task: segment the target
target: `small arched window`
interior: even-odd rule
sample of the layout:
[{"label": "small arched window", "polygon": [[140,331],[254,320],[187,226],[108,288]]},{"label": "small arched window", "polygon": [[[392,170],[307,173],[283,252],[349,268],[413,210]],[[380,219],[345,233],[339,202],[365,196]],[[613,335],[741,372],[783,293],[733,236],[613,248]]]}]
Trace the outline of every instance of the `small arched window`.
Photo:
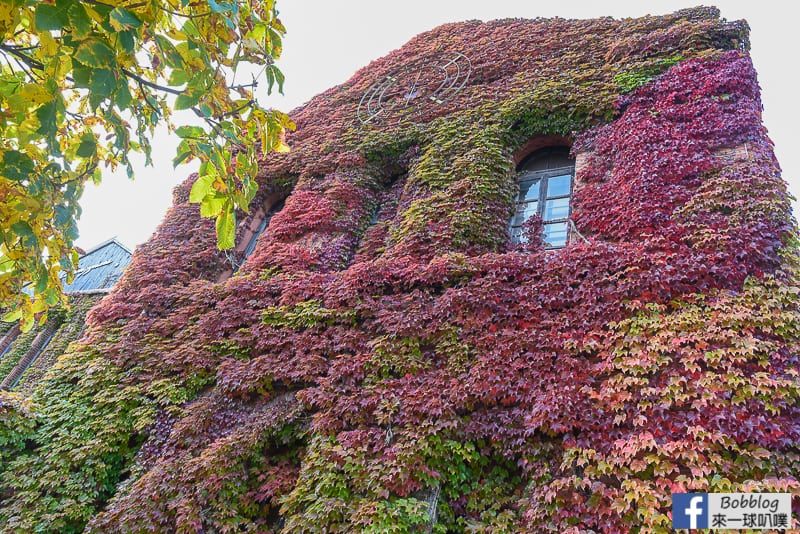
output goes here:
[{"label": "small arched window", "polygon": [[238,271],[247,258],[254,252],[259,238],[269,226],[270,221],[273,216],[283,208],[284,204],[284,199],[280,199],[267,208],[260,208],[252,217],[245,221],[237,232],[237,244],[232,251],[226,251],[225,255],[230,264],[229,268],[220,273],[217,282],[225,280]]},{"label": "small arched window", "polygon": [[543,224],[543,237],[546,249],[555,249],[565,247],[568,237],[568,220],[570,213],[570,201],[575,166],[574,160],[569,157],[569,147],[549,147],[537,151],[522,161],[518,168],[518,178],[519,192],[516,203],[516,209],[510,224],[510,233],[512,242],[517,243],[527,241],[522,231],[524,223],[534,216],[540,217]]},{"label": "small arched window", "polygon": [[258,239],[263,233],[269,225],[269,223],[273,215],[280,211],[284,205],[284,200],[279,200],[268,209],[256,228],[251,235],[243,252],[241,262],[242,262],[252,254],[255,249]]}]

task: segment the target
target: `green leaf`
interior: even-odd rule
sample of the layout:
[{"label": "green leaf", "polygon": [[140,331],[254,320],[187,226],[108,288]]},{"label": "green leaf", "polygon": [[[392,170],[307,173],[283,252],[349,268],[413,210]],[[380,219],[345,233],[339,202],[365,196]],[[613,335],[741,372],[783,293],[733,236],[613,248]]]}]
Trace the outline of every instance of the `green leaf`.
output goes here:
[{"label": "green leaf", "polygon": [[213,110],[210,105],[206,103],[202,103],[197,106],[197,107],[200,112],[202,116],[207,118],[212,116],[213,114]]},{"label": "green leaf", "polygon": [[197,179],[193,185],[190,192],[189,201],[193,203],[198,203],[202,201],[210,191],[216,176],[212,174],[207,174]]},{"label": "green leaf", "polygon": [[77,48],[73,56],[75,60],[88,67],[101,68],[113,68],[116,64],[116,55],[113,49],[106,43],[98,39],[85,39]]},{"label": "green leaf", "polygon": [[35,172],[35,166],[33,161],[27,154],[14,150],[3,152],[2,164],[0,166],[0,175],[8,179],[20,182],[29,178]]},{"label": "green leaf", "polygon": [[122,31],[140,27],[142,25],[142,21],[131,12],[121,7],[115,7],[109,14],[109,21],[112,27],[117,31]]},{"label": "green leaf", "polygon": [[92,71],[89,83],[89,88],[91,92],[103,97],[108,97],[113,94],[117,87],[116,73],[112,69],[99,68]]},{"label": "green leaf", "polygon": [[46,270],[40,270],[38,273],[38,278],[36,281],[34,291],[35,294],[41,294],[47,289],[49,280],[48,274]]},{"label": "green leaf", "polygon": [[231,12],[234,14],[238,12],[238,4],[235,2],[217,2],[214,0],[208,0],[208,4],[210,9],[213,13],[226,13]]},{"label": "green leaf", "polygon": [[193,155],[191,151],[185,151],[183,152],[179,152],[173,160],[173,166],[174,168]]},{"label": "green leaf", "polygon": [[0,321],[7,322],[14,322],[20,319],[22,316],[23,311],[22,308],[15,309],[17,310],[10,311],[3,315]]},{"label": "green leaf", "polygon": [[35,234],[30,224],[26,221],[18,221],[11,224],[10,227],[14,233],[23,239],[23,241],[27,243],[31,239],[35,239]]},{"label": "green leaf", "polygon": [[81,138],[81,143],[78,148],[76,152],[78,156],[86,158],[90,158],[95,156],[97,152],[97,140],[93,134],[87,131]]},{"label": "green leaf", "polygon": [[48,306],[55,306],[59,301],[59,292],[51,287],[42,292],[44,295],[45,301]]},{"label": "green leaf", "polygon": [[267,49],[275,59],[279,58],[282,53],[282,39],[279,33],[277,33],[273,28],[268,28],[268,35],[271,46]]},{"label": "green leaf", "polygon": [[40,123],[40,127],[37,131],[43,135],[48,136],[52,136],[56,134],[58,127],[58,120],[57,107],[55,102],[48,102],[39,107],[36,112],[37,117]]},{"label": "green leaf", "polygon": [[55,31],[62,30],[69,22],[67,11],[71,4],[64,2],[59,2],[55,5],[39,3],[36,7],[34,18],[34,22],[37,29],[41,31]]},{"label": "green leaf", "polygon": [[176,69],[182,69],[184,66],[183,58],[174,45],[168,38],[160,35],[156,35],[155,38],[157,45],[162,52],[167,66]]},{"label": "green leaf", "polygon": [[54,209],[55,217],[54,219],[56,224],[59,226],[67,226],[71,220],[71,213],[67,207],[61,205],[57,205]]},{"label": "green leaf", "polygon": [[120,110],[124,110],[129,108],[133,100],[133,96],[131,94],[128,85],[127,78],[122,77],[119,81],[116,92],[115,103]]},{"label": "green leaf", "polygon": [[199,93],[195,94],[182,94],[178,96],[175,101],[175,109],[178,110],[189,109],[196,105],[199,101],[202,95]]},{"label": "green leaf", "polygon": [[10,79],[3,77],[5,78],[0,79],[0,94],[7,97],[11,96],[15,94],[20,90],[23,85],[22,81],[18,79]]},{"label": "green leaf", "polygon": [[71,5],[67,11],[67,15],[69,24],[73,29],[73,37],[77,39],[82,39],[88,36],[91,32],[92,25],[90,16],[89,16],[84,7],[80,2],[76,2]]},{"label": "green leaf", "polygon": [[80,88],[88,88],[91,75],[93,69],[84,67],[76,63],[73,70],[73,74],[74,86]]},{"label": "green leaf", "polygon": [[176,129],[176,133],[179,137],[184,138],[203,138],[207,135],[205,131],[202,127],[196,126],[182,126]]},{"label": "green leaf", "polygon": [[170,75],[168,82],[169,86],[180,86],[186,84],[189,79],[189,75],[185,71],[181,69],[173,69]]},{"label": "green leaf", "polygon": [[285,78],[284,74],[276,67],[273,65],[271,67],[278,85],[278,90],[280,94],[283,94],[283,89]]},{"label": "green leaf", "polygon": [[216,220],[217,244],[218,249],[225,250],[233,248],[235,244],[235,214],[231,202],[227,201]]},{"label": "green leaf", "polygon": [[218,216],[221,212],[227,199],[221,196],[209,196],[202,201],[200,207],[200,212],[201,216],[209,218]]},{"label": "green leaf", "polygon": [[121,46],[125,52],[130,53],[134,53],[136,46],[136,41],[137,37],[132,29],[127,31],[123,31],[118,33],[118,41]]}]

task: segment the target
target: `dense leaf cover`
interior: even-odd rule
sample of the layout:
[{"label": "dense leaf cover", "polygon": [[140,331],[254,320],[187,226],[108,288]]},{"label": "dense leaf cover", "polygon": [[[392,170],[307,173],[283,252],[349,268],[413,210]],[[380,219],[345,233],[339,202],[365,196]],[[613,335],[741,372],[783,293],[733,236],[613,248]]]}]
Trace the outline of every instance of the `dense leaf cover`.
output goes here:
[{"label": "dense leaf cover", "polygon": [[0,363],[0,377],[5,378],[25,353],[30,350],[32,341],[49,326],[55,327],[52,337],[44,348],[24,371],[13,388],[14,392],[30,395],[35,387],[45,374],[55,363],[58,357],[67,351],[68,345],[79,338],[85,327],[85,320],[86,314],[90,308],[101,300],[102,295],[96,294],[76,294],[69,297],[69,307],[51,310],[46,324],[42,327],[34,329],[17,337],[11,349]]},{"label": "dense leaf cover", "polygon": [[[761,121],[759,93],[742,23],[723,22],[715,9],[699,8],[665,16],[618,21],[514,20],[449,24],[422,35],[296,111],[291,154],[271,156],[260,171],[261,195],[290,195],[240,272],[220,283],[225,261],[215,250],[212,228],[188,206],[192,179],[176,190],[174,206],[153,238],[139,250],[112,294],[90,313],[91,326],[83,343],[62,358],[28,403],[6,398],[0,406],[0,521],[7,531],[372,532],[669,531],[670,491],[800,491],[798,349],[800,326],[797,250],[787,194]],[[573,152],[587,156],[578,170],[573,219],[582,236],[561,251],[546,253],[535,235],[524,247],[508,245],[507,228],[515,193],[514,160],[531,137],[574,139]],[[470,57],[476,73],[466,90],[415,125],[357,127],[354,110],[368,85],[406,61],[439,50],[457,50]]]}]

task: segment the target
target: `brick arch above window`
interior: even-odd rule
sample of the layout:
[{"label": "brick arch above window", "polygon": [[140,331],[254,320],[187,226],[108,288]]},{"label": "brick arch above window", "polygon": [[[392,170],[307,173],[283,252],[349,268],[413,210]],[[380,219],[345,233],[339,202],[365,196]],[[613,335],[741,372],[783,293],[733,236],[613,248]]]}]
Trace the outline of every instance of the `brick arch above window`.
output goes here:
[{"label": "brick arch above window", "polygon": [[569,137],[557,135],[537,135],[532,137],[525,143],[513,152],[513,162],[515,166],[519,166],[522,162],[526,160],[536,152],[542,149],[552,147],[567,147],[568,149],[572,146],[573,140]]}]

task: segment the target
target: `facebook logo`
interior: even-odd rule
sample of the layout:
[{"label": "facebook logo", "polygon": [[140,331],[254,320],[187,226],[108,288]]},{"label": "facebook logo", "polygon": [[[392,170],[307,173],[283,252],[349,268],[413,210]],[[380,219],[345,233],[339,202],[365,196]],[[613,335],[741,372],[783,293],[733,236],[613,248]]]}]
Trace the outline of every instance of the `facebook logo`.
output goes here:
[{"label": "facebook logo", "polygon": [[709,499],[707,493],[672,493],[672,516],[673,528],[678,529],[688,529],[709,528]]}]

